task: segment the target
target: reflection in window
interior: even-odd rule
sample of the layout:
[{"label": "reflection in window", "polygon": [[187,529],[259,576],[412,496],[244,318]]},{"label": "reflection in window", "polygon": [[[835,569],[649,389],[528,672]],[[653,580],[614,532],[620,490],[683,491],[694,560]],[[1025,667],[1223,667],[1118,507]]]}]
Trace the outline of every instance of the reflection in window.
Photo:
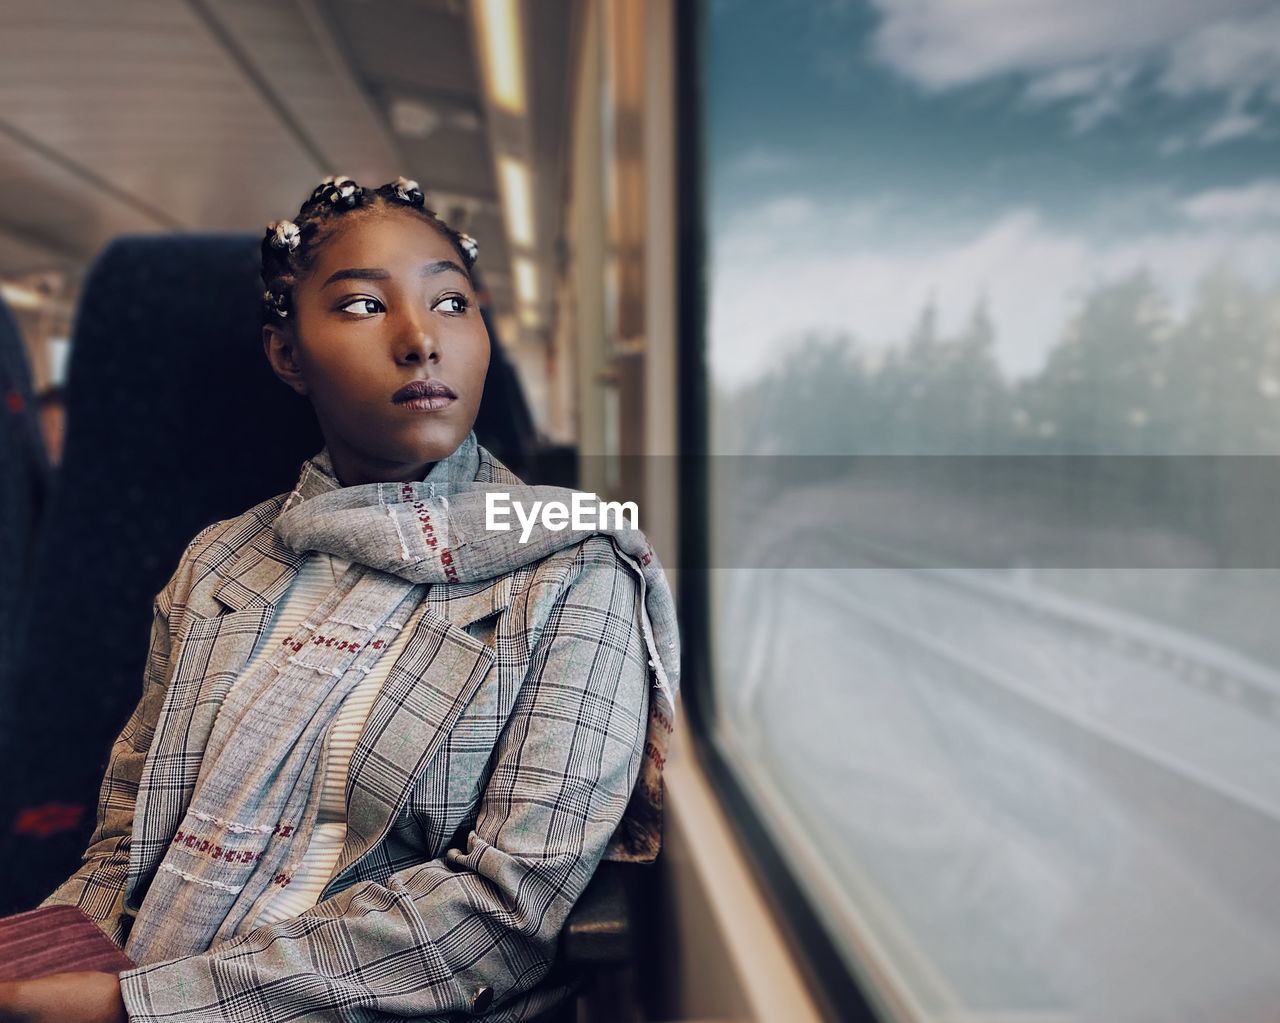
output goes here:
[{"label": "reflection in window", "polygon": [[[1271,532],[1276,491],[1249,492],[1245,455],[1280,455],[1280,4],[1151,2],[1139,19],[1123,6],[1047,0],[1018,9],[951,0],[712,1],[704,43],[712,451],[718,458],[712,504],[717,739],[850,967],[889,1011],[925,1019],[1270,1019],[1280,982],[1280,561],[1241,556],[1236,537]],[[1014,532],[1026,558],[985,568],[982,552]],[[775,568],[743,567],[734,552],[776,547]],[[882,456],[915,467],[904,476],[854,456]]]}]

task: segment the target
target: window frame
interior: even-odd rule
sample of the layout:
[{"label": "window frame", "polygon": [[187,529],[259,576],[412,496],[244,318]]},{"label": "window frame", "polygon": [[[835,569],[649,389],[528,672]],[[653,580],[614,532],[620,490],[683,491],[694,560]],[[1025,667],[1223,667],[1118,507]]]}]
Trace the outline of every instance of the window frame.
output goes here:
[{"label": "window frame", "polygon": [[816,913],[713,734],[716,716],[710,636],[713,628],[709,584],[710,495],[708,490],[710,393],[706,361],[707,321],[705,166],[702,145],[704,87],[701,58],[704,51],[707,0],[675,4],[675,96],[676,168],[677,406],[679,449],[678,487],[681,498],[677,518],[683,556],[678,587],[682,621],[683,702],[695,756],[721,800],[746,862],[765,900],[797,956],[797,964],[824,1016],[835,1023],[876,1023],[892,1017],[873,1010],[873,1004],[894,999],[891,991],[878,992],[883,999],[869,998],[870,980],[855,976]]}]

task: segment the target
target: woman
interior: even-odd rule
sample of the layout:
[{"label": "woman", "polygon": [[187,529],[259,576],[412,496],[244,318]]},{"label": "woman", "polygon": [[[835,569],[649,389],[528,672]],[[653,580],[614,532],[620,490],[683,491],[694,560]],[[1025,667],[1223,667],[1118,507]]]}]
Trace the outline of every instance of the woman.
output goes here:
[{"label": "woman", "polygon": [[572,492],[523,486],[472,434],[490,351],[471,276],[476,243],[441,222],[406,178],[372,191],[333,177],[315,189],[294,220],[271,224],[263,243],[266,354],[279,378],[313,403],[326,448],[305,464],[293,490],[199,533],[157,599],[143,697],[114,747],[102,788],[98,824],[81,868],[44,903],[79,905],[140,965],[121,974],[69,973],[0,987],[0,1019],[97,1020],[449,1019],[455,1012],[493,1020],[533,1019],[569,995],[552,969],[558,932],[602,857],[648,861],[657,852],[661,770],[678,676],[678,644],[671,598],[658,562],[639,530],[486,530],[486,497],[497,490],[519,500],[562,499]]}]

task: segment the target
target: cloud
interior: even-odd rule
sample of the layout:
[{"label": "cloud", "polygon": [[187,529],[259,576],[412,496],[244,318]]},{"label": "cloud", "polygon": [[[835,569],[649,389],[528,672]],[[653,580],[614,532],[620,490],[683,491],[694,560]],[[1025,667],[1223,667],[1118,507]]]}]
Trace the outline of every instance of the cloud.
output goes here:
[{"label": "cloud", "polygon": [[1070,66],[1041,75],[1030,83],[1024,94],[1024,99],[1033,105],[1064,101],[1074,101],[1070,113],[1073,131],[1078,134],[1089,130],[1107,117],[1117,113],[1123,108],[1126,91],[1140,69],[1136,63],[1116,63],[1112,62]]},{"label": "cloud", "polygon": [[1250,17],[1209,24],[1174,46],[1159,81],[1159,88],[1168,95],[1181,98],[1218,93],[1225,97],[1223,109],[1208,125],[1190,139],[1179,138],[1167,141],[1165,152],[1176,151],[1189,145],[1205,148],[1257,134],[1265,130],[1267,120],[1249,106],[1272,106],[1280,104],[1280,8]]},{"label": "cloud", "polygon": [[1264,179],[1246,186],[1207,190],[1182,201],[1180,207],[1184,215],[1194,221],[1205,223],[1245,225],[1264,220],[1280,220],[1280,180]]},{"label": "cloud", "polygon": [[1251,135],[1261,128],[1264,122],[1261,117],[1237,111],[1228,110],[1201,133],[1198,141],[1199,147],[1208,147]]},{"label": "cloud", "polygon": [[1145,269],[1178,311],[1187,308],[1204,273],[1224,264],[1263,285],[1280,280],[1280,183],[1279,179],[1236,190],[1214,190],[1180,201],[1167,199],[1161,228],[1115,236],[1092,230],[1083,222],[1068,229],[1052,224],[1038,209],[1023,206],[1002,210],[981,225],[935,231],[932,242],[918,229],[907,242],[882,204],[824,208],[811,204],[782,232],[767,212],[788,208],[786,197],[739,215],[715,236],[712,254],[709,339],[711,374],[718,384],[735,386],[769,373],[808,332],[852,334],[867,351],[875,354],[903,341],[927,302],[935,305],[943,334],[960,331],[978,302],[985,300],[997,333],[997,356],[1004,372],[1012,378],[1036,372],[1058,339],[1077,301],[1096,286]]},{"label": "cloud", "polygon": [[1132,68],[1115,68],[1100,64],[1068,66],[1043,74],[1033,82],[1027,90],[1028,98],[1043,102],[1084,97],[1126,85],[1132,77]]},{"label": "cloud", "polygon": [[[1271,103],[1280,102],[1280,9],[1274,9],[1251,16],[1212,21],[1176,44],[1171,50],[1168,63],[1160,80],[1161,89],[1172,95],[1185,96],[1214,92],[1225,93],[1238,100],[1254,94]],[[1217,10],[1213,5],[1205,5],[1206,12]]]},{"label": "cloud", "polygon": [[1220,0],[1210,6],[1201,0],[1149,0],[1140,6],[1105,0],[989,0],[980,4],[962,0],[873,0],[883,17],[872,42],[877,56],[908,78],[930,89],[952,88],[1003,74],[1052,72],[1167,46],[1211,20],[1257,6],[1248,0]]},{"label": "cloud", "polygon": [[1159,143],[1158,152],[1163,156],[1173,156],[1190,149],[1203,149],[1253,135],[1261,134],[1267,130],[1265,119],[1260,116],[1236,109],[1230,104],[1216,118],[1189,135],[1181,134],[1170,136]]},{"label": "cloud", "polygon": [[946,90],[1005,75],[1019,75],[1029,80],[1023,96],[1031,104],[1068,103],[1073,130],[1083,132],[1122,110],[1142,72],[1152,72],[1157,92],[1172,98],[1214,96],[1224,100],[1224,112],[1192,139],[1168,140],[1164,151],[1220,144],[1252,133],[1262,127],[1263,119],[1245,109],[1249,102],[1280,105],[1280,10],[1266,8],[1257,0],[1147,0],[1141,5],[1102,0],[990,0],[977,4],[964,0],[872,0],[883,17],[872,38],[872,53],[895,71],[929,91]]}]

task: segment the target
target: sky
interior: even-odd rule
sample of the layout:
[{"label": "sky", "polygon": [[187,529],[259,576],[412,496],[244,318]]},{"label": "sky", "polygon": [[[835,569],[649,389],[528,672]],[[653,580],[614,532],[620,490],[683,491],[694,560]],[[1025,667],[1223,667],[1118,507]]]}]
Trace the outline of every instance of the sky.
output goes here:
[{"label": "sky", "polygon": [[1177,311],[1186,307],[1205,272],[1222,265],[1264,286],[1280,282],[1280,0],[1145,0],[1141,5],[1094,0],[711,0],[702,60],[710,284],[709,354],[713,381],[732,387],[766,375],[809,332],[848,333],[871,353],[902,341],[926,304],[934,303],[943,334],[960,329],[981,301],[995,322],[1000,367],[1011,380],[1037,372],[1077,303],[1091,288],[1137,270],[1148,271]]}]

